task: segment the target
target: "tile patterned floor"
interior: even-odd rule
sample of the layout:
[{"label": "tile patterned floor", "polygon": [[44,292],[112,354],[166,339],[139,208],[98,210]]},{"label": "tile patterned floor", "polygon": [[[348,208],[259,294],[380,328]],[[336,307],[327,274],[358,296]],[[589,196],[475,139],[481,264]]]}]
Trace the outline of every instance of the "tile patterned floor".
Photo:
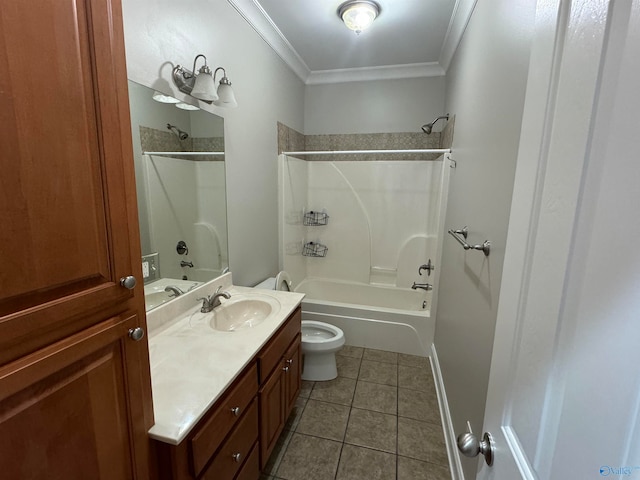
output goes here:
[{"label": "tile patterned floor", "polygon": [[450,474],[434,383],[428,358],[357,347],[346,346],[337,354],[338,378],[328,382],[304,382],[297,403],[272,455],[262,480],[450,480]]}]

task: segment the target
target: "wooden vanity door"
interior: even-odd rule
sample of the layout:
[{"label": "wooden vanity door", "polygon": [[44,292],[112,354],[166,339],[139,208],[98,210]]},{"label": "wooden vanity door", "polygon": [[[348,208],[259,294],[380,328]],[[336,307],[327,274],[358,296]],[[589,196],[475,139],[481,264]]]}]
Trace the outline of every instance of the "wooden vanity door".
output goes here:
[{"label": "wooden vanity door", "polygon": [[133,293],[118,284],[121,277],[135,275],[142,290],[137,212],[129,120],[124,49],[120,6],[117,0],[3,0],[0,6],[0,160],[0,364],[13,360],[123,311],[144,309],[142,292]]},{"label": "wooden vanity door", "polygon": [[[126,332],[138,323],[136,317],[126,318],[114,317],[0,368],[0,477],[8,479],[136,479],[136,455],[131,441],[134,433],[130,428],[129,404],[133,397],[142,395],[134,388],[140,383],[135,380],[138,343],[130,340]],[[132,410],[130,415],[140,415],[139,411]],[[147,478],[143,469],[139,479]],[[145,458],[137,458],[144,466]]]}]

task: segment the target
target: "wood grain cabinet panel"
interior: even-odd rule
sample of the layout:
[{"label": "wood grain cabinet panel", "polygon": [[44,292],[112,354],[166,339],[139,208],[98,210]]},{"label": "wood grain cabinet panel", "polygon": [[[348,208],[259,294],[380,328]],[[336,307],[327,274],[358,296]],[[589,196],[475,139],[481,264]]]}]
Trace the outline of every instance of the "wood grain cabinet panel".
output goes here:
[{"label": "wood grain cabinet panel", "polygon": [[128,329],[137,327],[138,319],[134,315],[127,318],[112,318],[80,333],[0,368],[0,470],[4,479],[85,479],[112,478],[125,479],[136,478],[135,461],[147,461],[143,458],[137,458],[132,440],[134,433],[130,416],[130,405],[140,401],[134,396],[140,393],[126,389],[130,383],[137,383],[135,377],[137,373],[128,366],[137,356],[141,344],[128,338]]},{"label": "wood grain cabinet panel", "polygon": [[112,0],[5,0],[0,3],[0,74],[0,170],[0,217],[2,221],[0,232],[0,350],[0,363],[6,363],[113,315],[136,307],[133,293],[119,285],[119,278],[130,275],[140,276],[137,214],[129,124],[126,75],[119,1]]},{"label": "wood grain cabinet panel", "polygon": [[[260,374],[268,379],[262,383],[259,393],[260,409],[260,467],[264,469],[289,416],[295,404],[301,385],[301,310],[299,306],[290,317],[258,355],[259,363],[261,367]],[[274,364],[274,358],[278,359],[271,371],[267,371],[266,367]]]}]

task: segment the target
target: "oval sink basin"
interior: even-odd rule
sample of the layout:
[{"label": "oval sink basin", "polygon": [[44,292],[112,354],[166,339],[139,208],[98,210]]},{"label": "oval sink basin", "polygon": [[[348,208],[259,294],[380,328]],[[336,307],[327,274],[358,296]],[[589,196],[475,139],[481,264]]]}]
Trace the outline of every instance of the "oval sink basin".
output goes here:
[{"label": "oval sink basin", "polygon": [[212,317],[209,322],[211,328],[222,331],[235,331],[254,327],[262,322],[272,313],[273,309],[271,304],[265,301],[257,299],[241,299],[234,301],[233,298],[217,307],[211,312]]},{"label": "oval sink basin", "polygon": [[215,331],[230,332],[234,332],[253,328],[260,324],[271,315],[278,312],[281,306],[277,299],[268,295],[258,294],[232,294],[230,299],[221,299],[222,303],[211,312],[203,313],[198,309],[196,312],[192,313],[189,322],[191,327],[199,329],[210,329]]}]

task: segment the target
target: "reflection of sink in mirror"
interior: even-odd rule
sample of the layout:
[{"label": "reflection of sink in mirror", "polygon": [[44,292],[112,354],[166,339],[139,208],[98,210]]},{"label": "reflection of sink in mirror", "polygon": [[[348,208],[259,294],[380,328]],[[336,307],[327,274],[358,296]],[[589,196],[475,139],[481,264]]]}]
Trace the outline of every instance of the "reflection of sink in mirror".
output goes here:
[{"label": "reflection of sink in mirror", "polygon": [[[144,285],[146,312],[169,301],[176,297],[176,291],[185,293],[193,289],[202,284],[201,282],[174,279],[170,278],[162,278]],[[170,289],[166,291],[167,287],[173,287],[175,290]]]},{"label": "reflection of sink in mirror", "polygon": [[200,312],[194,313],[191,318],[191,325],[195,326],[199,324],[204,324],[215,330],[228,332],[232,332],[252,328],[260,324],[272,314],[278,312],[280,308],[279,302],[275,299],[271,297],[259,295],[233,295],[230,300],[226,300],[222,299],[222,304],[209,313],[204,314]]}]

